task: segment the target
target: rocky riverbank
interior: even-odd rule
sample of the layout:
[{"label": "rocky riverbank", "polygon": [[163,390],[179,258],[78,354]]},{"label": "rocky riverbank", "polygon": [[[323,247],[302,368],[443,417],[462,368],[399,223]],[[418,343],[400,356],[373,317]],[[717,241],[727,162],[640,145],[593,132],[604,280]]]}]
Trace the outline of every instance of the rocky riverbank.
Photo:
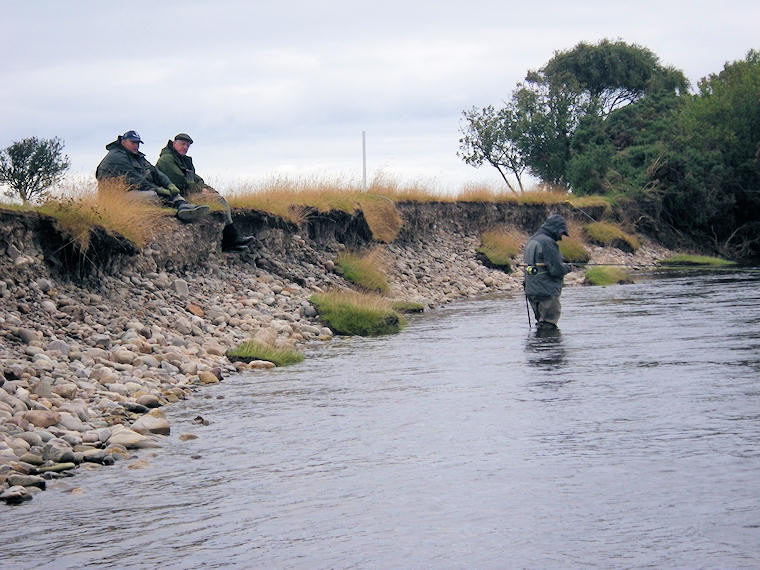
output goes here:
[{"label": "rocky riverbank", "polygon": [[[88,253],[82,254],[51,218],[0,209],[0,499],[12,504],[29,499],[52,479],[69,475],[86,466],[108,465],[134,457],[134,450],[158,446],[171,428],[160,409],[232,374],[271,367],[269,362],[230,363],[224,352],[251,337],[286,346],[328,341],[332,336],[308,300],[312,293],[349,285],[334,270],[334,260],[343,249],[380,248],[394,298],[420,302],[430,309],[456,299],[521,290],[521,276],[485,267],[475,256],[481,231],[503,225],[529,233],[536,229],[548,214],[547,207],[485,204],[398,204],[404,224],[398,238],[389,244],[375,243],[362,213],[313,213],[298,225],[261,212],[235,212],[237,226],[257,238],[248,253],[224,254],[220,249],[223,220],[217,212],[201,223],[185,225],[167,216],[151,243],[140,250],[107,232],[92,232]],[[592,262],[647,267],[671,252],[646,240],[636,255],[591,246]],[[573,272],[565,280],[569,286],[580,284],[583,274]]]}]

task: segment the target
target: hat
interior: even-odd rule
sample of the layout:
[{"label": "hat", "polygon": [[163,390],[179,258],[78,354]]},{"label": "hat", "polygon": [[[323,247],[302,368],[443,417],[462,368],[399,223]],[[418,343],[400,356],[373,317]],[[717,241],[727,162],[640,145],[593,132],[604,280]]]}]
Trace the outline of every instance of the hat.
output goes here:
[{"label": "hat", "polygon": [[140,143],[144,143],[141,139],[139,134],[134,130],[129,130],[122,135],[122,140],[126,140],[133,141]]},{"label": "hat", "polygon": [[193,140],[188,134],[184,133],[178,133],[174,138],[175,141],[180,140],[186,141],[190,143],[191,145],[193,142]]}]

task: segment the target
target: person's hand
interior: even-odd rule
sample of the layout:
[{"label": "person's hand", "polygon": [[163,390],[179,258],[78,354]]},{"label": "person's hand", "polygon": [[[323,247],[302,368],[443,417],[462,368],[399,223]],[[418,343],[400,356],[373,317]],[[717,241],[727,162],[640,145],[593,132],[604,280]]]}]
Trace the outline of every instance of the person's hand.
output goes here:
[{"label": "person's hand", "polygon": [[168,187],[169,190],[172,196],[174,196],[180,194],[180,191],[178,187],[172,183],[170,183]]}]

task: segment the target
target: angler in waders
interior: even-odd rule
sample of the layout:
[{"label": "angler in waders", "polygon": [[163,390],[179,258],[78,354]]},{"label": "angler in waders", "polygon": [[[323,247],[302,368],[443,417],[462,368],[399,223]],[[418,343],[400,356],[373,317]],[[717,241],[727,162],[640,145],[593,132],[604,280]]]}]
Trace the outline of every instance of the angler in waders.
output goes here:
[{"label": "angler in waders", "polygon": [[560,298],[564,276],[572,270],[571,266],[563,262],[557,242],[565,235],[569,235],[565,219],[561,215],[553,214],[548,218],[537,232],[529,238],[524,249],[525,276],[524,283],[525,295],[533,310],[539,331],[556,330],[561,311]]}]

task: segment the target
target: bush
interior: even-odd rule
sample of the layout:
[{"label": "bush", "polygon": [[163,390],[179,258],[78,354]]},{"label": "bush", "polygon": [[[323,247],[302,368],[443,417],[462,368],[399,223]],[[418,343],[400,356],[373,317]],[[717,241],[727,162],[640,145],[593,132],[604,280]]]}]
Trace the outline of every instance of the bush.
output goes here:
[{"label": "bush", "polygon": [[603,266],[599,266],[586,271],[584,283],[590,285],[596,285],[603,286],[617,284],[632,283],[632,279],[626,270],[619,267]]},{"label": "bush", "polygon": [[234,349],[231,349],[226,352],[227,357],[231,362],[240,361],[248,363],[254,360],[263,360],[271,362],[278,366],[283,366],[301,362],[305,359],[301,353],[287,348],[279,348],[251,339],[242,343]]},{"label": "bush", "polygon": [[391,289],[380,263],[378,250],[362,256],[355,253],[347,252],[340,255],[336,261],[336,266],[339,272],[348,280],[367,291],[382,293],[386,293]]},{"label": "bush", "polygon": [[514,232],[509,232],[502,230],[490,230],[485,232],[481,236],[481,245],[476,251],[483,256],[481,260],[485,262],[488,266],[504,269],[506,272],[510,272],[512,259],[519,253],[520,243],[523,241],[521,236]]},{"label": "bush", "polygon": [[640,243],[637,237],[626,233],[616,225],[605,222],[595,222],[584,226],[584,232],[590,242],[603,246],[614,247],[623,251],[631,253],[635,252],[640,247]]},{"label": "bush", "polygon": [[325,293],[313,295],[310,300],[317,310],[321,318],[334,333],[346,335],[375,336],[394,333],[400,331],[406,323],[398,313],[393,310],[390,302],[377,295],[364,294],[353,292],[333,291]]},{"label": "bush", "polygon": [[45,139],[32,137],[15,142],[0,152],[0,183],[6,183],[11,189],[5,193],[10,197],[19,197],[24,204],[39,198],[44,198],[49,187],[60,181],[70,164],[68,156],[63,155],[63,143],[59,138]]}]

